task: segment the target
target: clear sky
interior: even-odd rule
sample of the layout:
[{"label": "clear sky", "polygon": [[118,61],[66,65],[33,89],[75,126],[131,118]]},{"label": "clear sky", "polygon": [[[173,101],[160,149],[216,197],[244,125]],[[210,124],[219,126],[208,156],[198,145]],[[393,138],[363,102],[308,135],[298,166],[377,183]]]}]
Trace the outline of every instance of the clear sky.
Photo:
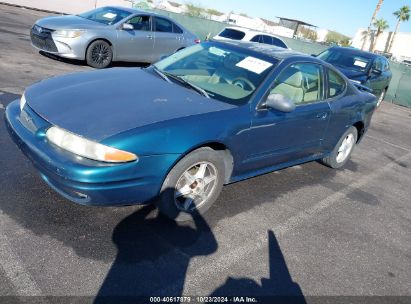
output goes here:
[{"label": "clear sky", "polygon": [[[350,37],[354,36],[357,29],[361,27],[365,28],[368,26],[378,0],[270,0],[195,0],[191,1],[177,0],[176,2],[184,3],[188,2],[208,8],[213,8],[226,13],[233,11],[237,13],[245,13],[250,16],[276,20],[276,16],[286,17],[301,20],[319,27],[337,31]],[[411,6],[411,0],[385,0],[377,17],[387,19],[391,31],[395,31],[396,20],[392,13],[404,5]],[[411,32],[411,20],[401,24],[400,31],[404,31]]]}]

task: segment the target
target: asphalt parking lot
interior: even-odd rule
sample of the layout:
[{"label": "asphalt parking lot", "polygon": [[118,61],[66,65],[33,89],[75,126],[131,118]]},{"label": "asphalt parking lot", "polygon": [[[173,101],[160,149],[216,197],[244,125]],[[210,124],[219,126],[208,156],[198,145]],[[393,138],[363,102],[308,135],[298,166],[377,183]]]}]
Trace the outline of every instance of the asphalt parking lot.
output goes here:
[{"label": "asphalt parking lot", "polygon": [[[4,107],[22,94],[26,86],[45,78],[77,71],[91,70],[84,63],[50,58],[40,54],[30,46],[29,29],[35,20],[48,14],[40,12],[0,5],[0,280],[0,296],[89,296],[89,302],[97,295],[207,296],[212,295],[303,295],[308,303],[313,300],[312,296],[396,296],[386,299],[387,303],[410,301],[411,292],[411,110],[384,102],[374,116],[370,130],[354,152],[351,160],[343,170],[333,170],[315,162],[293,167],[225,187],[219,199],[205,216],[189,224],[175,224],[163,218],[151,207],[100,208],[80,206],[63,199],[49,188],[9,138],[3,121]],[[115,66],[139,67],[139,64],[120,64]]]}]

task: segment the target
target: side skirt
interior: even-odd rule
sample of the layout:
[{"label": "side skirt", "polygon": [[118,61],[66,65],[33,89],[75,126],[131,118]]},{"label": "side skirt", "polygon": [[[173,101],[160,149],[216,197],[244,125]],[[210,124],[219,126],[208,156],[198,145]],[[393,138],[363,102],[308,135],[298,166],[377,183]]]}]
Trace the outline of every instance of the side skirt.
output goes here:
[{"label": "side skirt", "polygon": [[321,159],[329,155],[329,153],[324,153],[326,154],[316,155],[312,156],[296,160],[296,161],[289,162],[261,169],[244,174],[231,177],[229,182],[226,184],[229,184],[237,182],[251,178],[261,175],[269,173],[289,167]]}]

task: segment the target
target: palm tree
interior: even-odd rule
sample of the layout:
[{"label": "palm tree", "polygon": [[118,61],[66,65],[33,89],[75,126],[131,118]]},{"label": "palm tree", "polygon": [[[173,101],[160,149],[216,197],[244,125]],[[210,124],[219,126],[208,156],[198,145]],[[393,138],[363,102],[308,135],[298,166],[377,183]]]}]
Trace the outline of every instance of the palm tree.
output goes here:
[{"label": "palm tree", "polygon": [[397,33],[399,29],[400,23],[404,21],[408,21],[410,17],[410,7],[406,5],[393,13],[396,17],[397,19],[397,23],[396,28],[391,41],[389,45],[388,52],[389,54],[391,51],[391,49]]},{"label": "palm tree", "polygon": [[375,22],[373,24],[376,29],[377,29],[375,38],[374,43],[372,47],[372,51],[375,51],[378,39],[378,38],[382,32],[388,28],[389,28],[389,26],[386,20],[382,18],[375,20]]},{"label": "palm tree", "polygon": [[373,24],[376,17],[384,1],[385,0],[379,0],[375,9],[369,25],[367,31],[367,35],[366,35],[362,45],[361,49],[364,50],[367,39],[370,35],[372,24]]}]

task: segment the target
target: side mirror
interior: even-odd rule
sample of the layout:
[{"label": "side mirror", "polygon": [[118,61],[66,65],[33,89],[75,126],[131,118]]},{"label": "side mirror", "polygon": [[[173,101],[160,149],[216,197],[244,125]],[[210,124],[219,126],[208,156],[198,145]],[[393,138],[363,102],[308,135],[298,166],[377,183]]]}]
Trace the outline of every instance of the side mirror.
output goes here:
[{"label": "side mirror", "polygon": [[315,54],[311,54],[312,57],[317,57],[317,55]]},{"label": "side mirror", "polygon": [[378,69],[373,68],[371,72],[372,72],[372,74],[378,75],[382,74],[382,71]]},{"label": "side mirror", "polygon": [[286,112],[286,113],[294,111],[296,107],[293,101],[286,97],[280,94],[270,94],[264,104],[264,107],[274,109],[282,112]]},{"label": "side mirror", "polygon": [[124,30],[134,30],[134,26],[131,24],[127,23],[123,23],[121,28]]}]

